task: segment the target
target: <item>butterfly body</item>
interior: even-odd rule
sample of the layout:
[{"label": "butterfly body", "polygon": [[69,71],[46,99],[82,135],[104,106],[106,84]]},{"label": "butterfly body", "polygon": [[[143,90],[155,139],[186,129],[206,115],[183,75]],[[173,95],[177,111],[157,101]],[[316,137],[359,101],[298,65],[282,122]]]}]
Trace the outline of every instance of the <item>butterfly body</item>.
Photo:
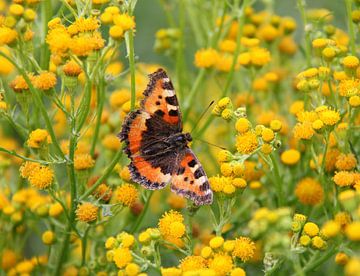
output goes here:
[{"label": "butterfly body", "polygon": [[191,134],[182,132],[181,114],[177,98],[172,84],[165,71],[160,69],[154,73],[149,75],[150,81],[144,93],[145,98],[141,103],[140,109],[130,112],[124,121],[122,129],[119,135],[120,140],[125,142],[125,152],[131,160],[129,167],[132,179],[146,188],[153,190],[164,188],[169,183],[171,183],[171,190],[194,201],[196,205],[211,204],[213,195],[210,189],[208,179],[200,163],[188,145],[192,140]]}]

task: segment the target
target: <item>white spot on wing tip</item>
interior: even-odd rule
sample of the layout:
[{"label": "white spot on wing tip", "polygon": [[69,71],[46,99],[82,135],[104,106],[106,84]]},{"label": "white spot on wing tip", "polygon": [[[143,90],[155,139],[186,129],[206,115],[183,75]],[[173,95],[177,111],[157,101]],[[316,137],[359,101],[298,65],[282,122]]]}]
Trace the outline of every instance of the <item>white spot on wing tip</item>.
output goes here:
[{"label": "white spot on wing tip", "polygon": [[163,81],[166,82],[170,82],[170,79],[168,78],[163,78]]},{"label": "white spot on wing tip", "polygon": [[175,92],[172,90],[165,90],[166,94],[166,96],[169,96],[170,97],[175,95]]}]

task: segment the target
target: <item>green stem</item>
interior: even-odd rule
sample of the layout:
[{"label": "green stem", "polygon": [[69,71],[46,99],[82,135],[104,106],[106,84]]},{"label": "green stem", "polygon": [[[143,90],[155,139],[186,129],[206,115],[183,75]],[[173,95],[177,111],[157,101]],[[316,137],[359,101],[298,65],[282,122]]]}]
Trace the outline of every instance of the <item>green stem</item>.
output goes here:
[{"label": "green stem", "polygon": [[311,65],[311,47],[310,34],[308,29],[307,31],[307,18],[305,9],[306,3],[306,1],[304,0],[297,0],[297,5],[301,15],[304,27],[305,37],[305,50],[306,60],[306,64],[309,68]]},{"label": "green stem", "polygon": [[89,227],[88,225],[83,236],[81,240],[82,240],[82,260],[81,265],[84,266],[86,261],[86,255],[87,243],[88,233],[90,229],[90,225]]},{"label": "green stem", "polygon": [[145,215],[146,215],[148,208],[150,204],[150,200],[153,194],[153,192],[151,192],[149,196],[148,196],[143,209],[141,213],[138,217],[133,226],[130,233],[135,233],[141,225],[142,222]]},{"label": "green stem", "polygon": [[94,157],[95,150],[101,124],[101,120],[103,109],[105,98],[105,81],[103,77],[104,76],[101,76],[99,82],[98,89],[97,87],[98,93],[98,101],[97,116],[96,120],[94,133],[91,147],[90,154],[90,155]]},{"label": "green stem", "polygon": [[49,65],[49,61],[50,53],[48,47],[47,49],[46,40],[46,36],[48,29],[48,23],[51,19],[52,14],[52,7],[51,0],[44,0],[41,5],[42,21],[42,32],[43,36],[42,40],[41,51],[40,59],[41,59],[40,63],[42,69],[47,70]]},{"label": "green stem", "polygon": [[272,163],[273,167],[274,183],[277,191],[278,205],[279,206],[283,206],[284,202],[284,198],[282,186],[283,185],[279,170],[278,161],[272,153],[270,156]]},{"label": "green stem", "polygon": [[136,96],[136,91],[135,72],[135,62],[134,45],[134,41],[133,30],[129,30],[126,34],[125,38],[126,44],[127,53],[129,64],[130,70],[131,90],[131,101],[130,99],[131,106],[131,110],[134,110],[135,106]]},{"label": "green stem", "polygon": [[[17,157],[26,161],[34,162],[42,164],[47,165],[54,163],[55,162],[51,162],[43,160],[39,160],[26,157],[17,153],[13,150],[11,151],[4,148],[0,147],[0,152],[4,152],[10,155]],[[61,163],[65,163],[65,159],[63,162],[59,162]]]},{"label": "green stem", "polygon": [[82,201],[95,191],[100,184],[102,184],[105,179],[109,176],[113,169],[120,159],[122,155],[122,150],[121,148],[116,154],[110,164],[106,169],[102,176],[81,196],[79,201]]},{"label": "green stem", "polygon": [[356,38],[355,36],[354,25],[352,21],[352,4],[353,0],[345,0],[347,14],[348,22],[348,26],[350,38],[350,47],[352,55],[356,55],[356,47],[355,43]]},{"label": "green stem", "polygon": [[333,245],[329,250],[329,251],[325,253],[323,252],[320,254],[318,254],[319,252],[316,253],[303,269],[303,270],[305,273],[309,272],[313,270],[319,266],[327,260],[333,255],[335,254],[338,249],[337,246]]}]

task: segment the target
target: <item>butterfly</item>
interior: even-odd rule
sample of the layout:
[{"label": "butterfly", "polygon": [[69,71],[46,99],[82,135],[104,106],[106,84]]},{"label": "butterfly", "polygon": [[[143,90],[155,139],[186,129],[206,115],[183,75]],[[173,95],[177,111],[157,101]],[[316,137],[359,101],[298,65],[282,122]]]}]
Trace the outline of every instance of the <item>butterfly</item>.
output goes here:
[{"label": "butterfly", "polygon": [[121,141],[125,142],[124,151],[131,160],[129,167],[131,177],[133,181],[138,183],[147,189],[154,190],[163,189],[169,182],[171,191],[177,194],[185,197],[191,200],[197,205],[211,204],[213,199],[213,194],[210,188],[209,182],[205,172],[202,166],[192,150],[188,147],[188,143],[192,141],[192,136],[188,133],[183,133],[181,114],[177,97],[172,83],[164,70],[160,68],[155,72],[149,75],[149,82],[144,92],[144,98],[140,104],[140,108],[129,113],[123,123],[121,131],[118,135]]}]

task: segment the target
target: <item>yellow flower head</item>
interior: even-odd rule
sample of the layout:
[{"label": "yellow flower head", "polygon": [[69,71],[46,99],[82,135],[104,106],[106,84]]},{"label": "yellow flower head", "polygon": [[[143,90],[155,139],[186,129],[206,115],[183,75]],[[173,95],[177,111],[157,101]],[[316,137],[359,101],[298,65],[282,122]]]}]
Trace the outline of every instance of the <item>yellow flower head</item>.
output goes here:
[{"label": "yellow flower head", "polygon": [[322,202],[324,195],[324,191],[320,183],[314,179],[309,177],[302,179],[297,185],[295,190],[295,194],[299,201],[304,204],[307,205],[315,205],[321,202]]},{"label": "yellow flower head", "polygon": [[58,54],[62,56],[67,52],[71,44],[72,43],[70,34],[67,32],[66,28],[62,25],[56,25],[56,27],[50,29],[46,37],[46,41],[49,46],[50,50],[53,54]]},{"label": "yellow flower head", "polygon": [[49,167],[45,166],[40,166],[36,168],[29,174],[28,180],[32,186],[37,188],[40,189],[45,189],[49,187],[52,183],[53,182],[54,174],[53,170]]},{"label": "yellow flower head", "polygon": [[4,26],[0,26],[0,46],[4,45],[4,44],[8,45],[13,43],[17,38],[18,37],[18,33],[15,30]]},{"label": "yellow flower head", "polygon": [[74,166],[76,170],[86,170],[93,167],[95,163],[95,162],[92,158],[90,154],[75,154],[74,162]]},{"label": "yellow flower head", "polygon": [[348,69],[355,69],[359,66],[359,62],[360,63],[358,58],[354,56],[348,56],[344,58],[342,62],[343,62],[344,67]]},{"label": "yellow flower head", "polygon": [[209,261],[209,263],[208,267],[216,272],[216,275],[222,276],[226,275],[230,272],[233,267],[233,262],[232,257],[226,254],[221,254],[217,253],[219,254],[215,254],[213,258]]},{"label": "yellow flower head", "polygon": [[38,89],[43,90],[45,91],[55,87],[55,86],[57,82],[56,76],[54,73],[45,71],[43,72],[42,72],[34,78],[34,86]]},{"label": "yellow flower head", "polygon": [[[17,75],[14,80],[10,82],[9,86],[15,91],[13,92],[18,92],[18,93],[29,89],[29,87],[27,83],[22,75]],[[31,82],[35,79],[34,78],[33,74],[28,74],[28,76]]]},{"label": "yellow flower head", "polygon": [[348,239],[352,241],[360,241],[360,222],[358,221],[354,222],[353,222],[347,225],[345,229],[345,233]]},{"label": "yellow flower head", "polygon": [[66,76],[77,77],[82,71],[81,67],[75,61],[71,60],[69,60],[62,68],[63,71]]},{"label": "yellow flower head", "polygon": [[134,205],[138,198],[138,191],[135,186],[127,183],[126,183],[124,184],[123,184],[115,190],[114,196],[116,201],[121,203],[126,206],[130,207]]},{"label": "yellow flower head", "polygon": [[129,15],[130,14],[118,14],[114,16],[113,19],[114,24],[122,28],[123,32],[124,31],[130,30],[135,28],[135,22],[134,17]]},{"label": "yellow flower head", "polygon": [[118,268],[121,269],[126,267],[133,259],[131,252],[129,249],[130,248],[123,248],[121,247],[114,250],[113,260]]},{"label": "yellow flower head", "polygon": [[256,134],[252,131],[249,131],[242,134],[237,135],[236,139],[236,143],[237,151],[240,153],[245,154],[249,154],[253,152],[258,146],[258,142]]},{"label": "yellow flower head", "polygon": [[33,171],[39,169],[41,165],[38,163],[26,161],[21,166],[19,170],[20,172],[21,177],[26,178],[27,178],[31,175]]},{"label": "yellow flower head", "polygon": [[328,126],[332,126],[336,124],[340,119],[340,114],[338,111],[330,110],[326,110],[324,111],[319,113],[319,118],[324,124]]},{"label": "yellow flower head", "polygon": [[180,267],[183,272],[201,269],[206,268],[206,261],[203,257],[199,256],[187,256],[186,258],[182,259],[180,263]]},{"label": "yellow flower head", "polygon": [[49,245],[53,244],[55,240],[55,233],[53,231],[47,230],[49,231],[45,231],[42,235],[42,240],[44,244]]},{"label": "yellow flower head", "polygon": [[245,262],[251,259],[254,255],[256,247],[255,244],[250,238],[246,237],[240,237],[236,239],[234,245],[234,249],[232,253],[233,256],[236,257],[240,258],[243,262]]},{"label": "yellow flower head", "polygon": [[88,223],[97,220],[98,207],[93,204],[89,202],[84,202],[86,203],[79,204],[76,210],[76,212],[77,220]]},{"label": "yellow flower head", "polygon": [[207,48],[209,49],[202,49],[197,51],[195,55],[195,65],[200,68],[208,68],[213,66],[216,64],[219,57],[219,55],[217,51],[211,48]]},{"label": "yellow flower head", "polygon": [[51,142],[51,139],[49,133],[48,134],[47,130],[41,129],[37,129],[31,132],[27,141],[28,146],[32,148],[39,148],[43,145],[47,144]]},{"label": "yellow flower head", "polygon": [[281,154],[281,160],[284,164],[289,165],[295,165],[300,159],[300,152],[297,150],[294,149],[290,149],[285,151]]},{"label": "yellow flower head", "polygon": [[336,172],[335,176],[333,178],[333,182],[334,180],[335,184],[341,187],[349,186],[353,184],[354,180],[354,176],[353,173],[346,171],[339,171],[341,172]]},{"label": "yellow flower head", "polygon": [[340,230],[340,226],[337,222],[333,220],[329,220],[322,226],[321,231],[322,236],[323,236],[326,238],[332,238],[336,236],[339,232]]},{"label": "yellow flower head", "polygon": [[357,164],[357,160],[353,154],[351,153],[347,154],[343,154],[343,153],[337,157],[335,165],[336,169],[341,170],[349,171],[353,170],[356,166]]},{"label": "yellow flower head", "polygon": [[183,223],[184,219],[181,213],[178,212],[173,210],[169,210],[171,211],[165,213],[161,218],[159,221],[158,225],[162,236],[166,239],[177,239],[182,237],[185,233],[185,227]]},{"label": "yellow flower head", "polygon": [[303,122],[305,123],[297,123],[294,128],[293,130],[294,134],[294,137],[298,139],[309,140],[310,140],[315,133],[312,127],[312,124],[308,122]]},{"label": "yellow flower head", "polygon": [[261,67],[267,64],[271,61],[271,57],[270,53],[267,49],[263,48],[257,48],[255,49],[251,49],[250,51],[250,55],[251,63],[256,67]]},{"label": "yellow flower head", "polygon": [[319,231],[319,227],[314,223],[310,222],[308,222],[304,225],[303,232],[306,234],[311,237],[313,237],[317,235],[318,235]]}]

